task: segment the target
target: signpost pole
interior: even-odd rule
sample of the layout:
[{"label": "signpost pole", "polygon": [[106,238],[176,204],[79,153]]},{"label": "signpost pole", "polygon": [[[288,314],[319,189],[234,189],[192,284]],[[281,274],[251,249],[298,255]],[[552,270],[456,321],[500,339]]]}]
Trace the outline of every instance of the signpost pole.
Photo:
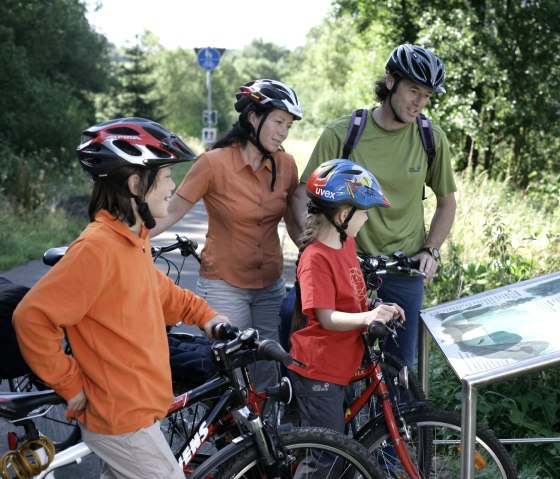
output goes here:
[{"label": "signpost pole", "polygon": [[198,63],[201,68],[206,71],[207,101],[207,108],[203,113],[203,119],[202,140],[208,149],[214,144],[217,138],[217,128],[213,127],[217,121],[217,112],[212,111],[212,82],[211,80],[212,72],[219,64],[223,49],[209,48],[195,49]]},{"label": "signpost pole", "polygon": [[211,82],[212,71],[207,71],[206,73],[207,93],[207,108],[210,113],[212,109],[212,80]]}]

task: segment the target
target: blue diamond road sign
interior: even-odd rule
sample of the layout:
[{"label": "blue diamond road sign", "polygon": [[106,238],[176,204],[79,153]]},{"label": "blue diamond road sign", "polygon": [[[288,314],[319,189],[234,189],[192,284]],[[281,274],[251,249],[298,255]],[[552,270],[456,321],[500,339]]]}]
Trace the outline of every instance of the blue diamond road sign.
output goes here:
[{"label": "blue diamond road sign", "polygon": [[220,54],[217,49],[208,47],[202,49],[198,52],[197,59],[199,65],[203,70],[208,71],[212,71],[219,65],[220,59]]}]

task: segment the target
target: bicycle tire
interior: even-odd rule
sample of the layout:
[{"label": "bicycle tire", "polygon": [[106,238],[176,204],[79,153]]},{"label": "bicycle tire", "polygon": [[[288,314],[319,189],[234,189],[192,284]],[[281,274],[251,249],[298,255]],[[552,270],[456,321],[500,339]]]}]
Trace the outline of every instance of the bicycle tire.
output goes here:
[{"label": "bicycle tire", "polygon": [[[78,443],[81,439],[81,433],[80,428],[76,422],[69,422],[65,414],[65,404],[57,404],[59,405],[46,406],[46,412],[42,415],[36,417],[33,420],[40,433],[48,437],[53,441],[56,451],[59,452]],[[28,392],[49,389],[46,385],[39,380],[34,374],[27,374],[26,375],[10,379],[8,381],[10,391],[15,392]]]},{"label": "bicycle tire", "polygon": [[[405,367],[405,363],[398,357],[389,353],[384,353],[380,364],[390,396],[391,400],[393,404],[405,404],[410,402],[425,401],[426,397],[424,392],[417,377],[412,371],[408,370],[407,379],[408,385],[407,389],[399,384],[399,375],[401,370]],[[357,438],[361,437],[363,434],[362,428],[369,423],[372,419],[380,414],[380,409],[377,396],[373,395],[356,416],[347,426],[347,432]],[[367,381],[369,385],[370,378],[365,378],[350,383],[347,389],[347,401],[352,402],[361,392],[365,387]]]},{"label": "bicycle tire", "polygon": [[[175,457],[179,458],[182,452],[188,445],[188,438],[191,437],[200,426],[208,411],[213,406],[202,402],[198,402],[163,418],[160,427]],[[220,442],[222,438],[221,434],[216,433],[205,441],[200,450],[198,450],[193,460],[191,467],[194,467],[222,447]]]},{"label": "bicycle tire", "polygon": [[[451,412],[424,409],[403,414],[401,422],[397,417],[399,429],[412,460],[417,466],[423,479],[459,479],[461,475],[461,416]],[[512,460],[505,448],[490,430],[477,424],[476,434],[474,479],[516,479],[518,476]],[[386,473],[399,478],[402,473],[400,463],[394,455],[394,451],[386,424],[380,424],[363,436],[360,442],[371,452]],[[423,446],[423,441],[429,439],[428,446]]]},{"label": "bicycle tire", "polygon": [[[345,435],[326,429],[311,427],[295,428],[290,431],[280,435],[280,441],[287,453],[287,462],[280,466],[279,477],[283,479],[293,478],[296,472],[303,477],[321,479],[349,478],[377,479],[383,477],[378,464],[372,459],[367,450],[356,441]],[[262,457],[255,443],[243,454],[233,458],[219,467],[216,478],[225,479],[251,479],[264,477],[264,469],[259,460]],[[319,470],[315,465],[318,459],[326,460],[329,464]],[[306,468],[304,472],[299,468]],[[314,459],[309,459],[312,454]]]}]

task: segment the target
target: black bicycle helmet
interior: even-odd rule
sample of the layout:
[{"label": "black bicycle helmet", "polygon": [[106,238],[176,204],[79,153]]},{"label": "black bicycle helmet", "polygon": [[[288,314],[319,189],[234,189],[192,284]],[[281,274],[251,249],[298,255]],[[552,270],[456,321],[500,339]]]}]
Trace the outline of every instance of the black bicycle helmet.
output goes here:
[{"label": "black bicycle helmet", "polygon": [[389,58],[386,64],[386,72],[392,74],[406,78],[425,87],[430,89],[436,93],[445,93],[444,83],[445,77],[445,67],[439,58],[430,51],[420,46],[407,44],[403,44],[394,49]]},{"label": "black bicycle helmet", "polygon": [[294,120],[302,120],[302,114],[301,106],[294,90],[280,81],[265,79],[260,79],[249,82],[242,86],[236,94],[237,101],[235,105],[236,112],[243,112],[246,107],[250,102],[283,110],[293,115]]},{"label": "black bicycle helmet", "polygon": [[176,135],[172,133],[158,123],[148,119],[135,117],[116,119],[95,125],[83,131],[80,145],[76,149],[81,166],[96,180],[101,177],[105,177],[117,169],[131,164],[149,168],[159,168],[176,163],[195,160],[196,156],[190,148]]}]

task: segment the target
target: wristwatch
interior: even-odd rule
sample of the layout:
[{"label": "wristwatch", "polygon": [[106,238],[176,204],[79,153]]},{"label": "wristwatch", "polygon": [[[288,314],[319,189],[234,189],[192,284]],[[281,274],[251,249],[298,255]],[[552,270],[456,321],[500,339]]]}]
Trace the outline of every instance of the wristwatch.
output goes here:
[{"label": "wristwatch", "polygon": [[419,251],[423,252],[427,252],[431,255],[434,260],[439,261],[441,256],[440,257],[440,253],[438,249],[434,247],[424,247]]}]

